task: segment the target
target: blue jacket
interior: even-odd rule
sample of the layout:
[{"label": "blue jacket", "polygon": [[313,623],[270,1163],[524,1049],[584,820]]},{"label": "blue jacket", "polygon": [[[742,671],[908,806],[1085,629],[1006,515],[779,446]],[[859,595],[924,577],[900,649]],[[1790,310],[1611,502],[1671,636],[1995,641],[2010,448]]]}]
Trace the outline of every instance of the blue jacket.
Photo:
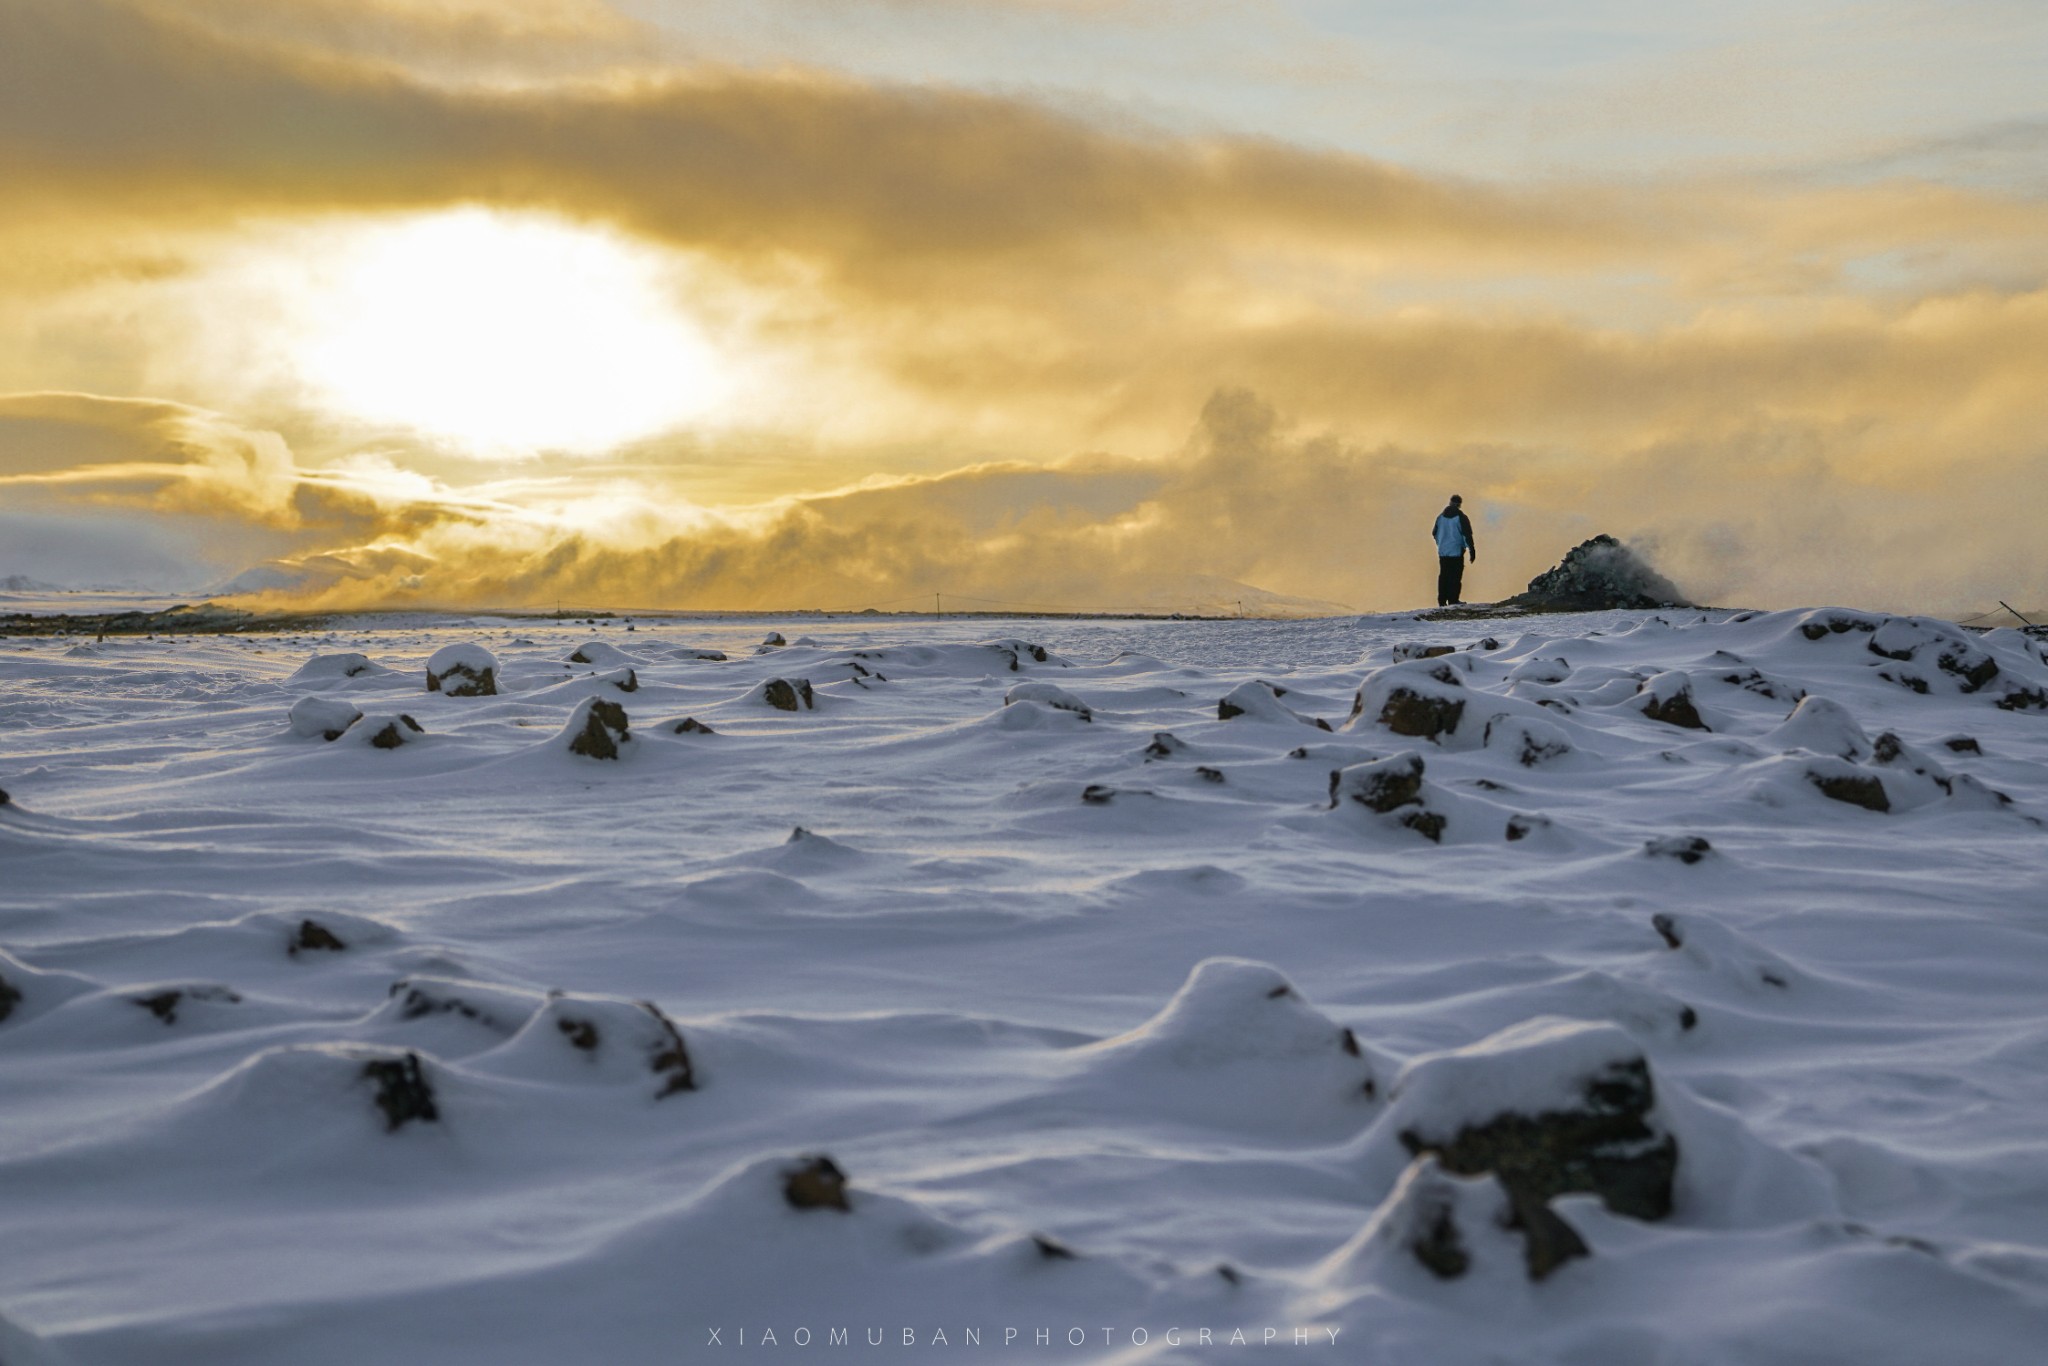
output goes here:
[{"label": "blue jacket", "polygon": [[1461,510],[1447,506],[1435,521],[1432,531],[1441,558],[1462,558],[1468,551],[1476,555],[1476,546],[1469,517]]}]

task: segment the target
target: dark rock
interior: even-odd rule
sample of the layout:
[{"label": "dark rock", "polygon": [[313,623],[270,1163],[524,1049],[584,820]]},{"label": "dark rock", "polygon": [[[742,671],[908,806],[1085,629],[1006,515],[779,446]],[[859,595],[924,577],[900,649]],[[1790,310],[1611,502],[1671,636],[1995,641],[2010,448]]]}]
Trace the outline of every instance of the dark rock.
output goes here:
[{"label": "dark rock", "polygon": [[846,1175],[828,1155],[816,1155],[799,1159],[800,1164],[784,1172],[784,1195],[789,1205],[800,1210],[830,1208],[845,1212],[852,1211],[846,1188]]},{"label": "dark rock", "polygon": [[3,977],[0,977],[0,1022],[4,1022],[13,1012],[16,1007],[23,999],[23,993]]},{"label": "dark rock", "polygon": [[639,1005],[652,1016],[664,1035],[650,1053],[649,1067],[664,1083],[657,1095],[657,1100],[676,1093],[696,1089],[692,1064],[680,1031],[653,1002],[643,1001]]},{"label": "dark rock", "polygon": [[1435,1206],[1410,1244],[1410,1249],[1420,1263],[1440,1279],[1456,1279],[1468,1270],[1470,1262],[1450,1206],[1446,1203]]},{"label": "dark rock", "polygon": [[778,678],[769,680],[763,687],[763,700],[769,706],[776,709],[792,712],[815,707],[814,689],[808,679],[790,680]]},{"label": "dark rock", "polygon": [[638,691],[637,671],[629,666],[624,671],[624,679],[615,678],[610,681],[617,690],[629,694]]},{"label": "dark rock", "polygon": [[4,790],[0,790],[0,807],[4,807],[11,804],[11,796]]},{"label": "dark rock", "polygon": [[1869,633],[1876,631],[1878,622],[1864,618],[1833,615],[1815,621],[1809,621],[1802,624],[1800,629],[1803,636],[1810,641],[1817,641],[1831,634],[1843,634],[1853,631]]},{"label": "dark rock", "polygon": [[1829,775],[1807,773],[1808,780],[1826,797],[1879,813],[1890,812],[1891,805],[1881,780],[1873,775]]},{"label": "dark rock", "polygon": [[1170,733],[1162,731],[1154,733],[1152,741],[1143,752],[1148,761],[1156,759],[1166,759],[1186,751],[1188,746]]},{"label": "dark rock", "polygon": [[1670,836],[1653,838],[1645,843],[1646,853],[1654,857],[1673,858],[1688,865],[1697,864],[1712,850],[1712,845],[1702,836]]},{"label": "dark rock", "polygon": [[1561,563],[1530,581],[1526,591],[1502,605],[1527,610],[1564,611],[1633,610],[1692,605],[1672,582],[1651,568],[1639,555],[1612,536],[1600,534],[1569,551]]},{"label": "dark rock", "polygon": [[615,760],[619,757],[619,745],[630,739],[628,714],[619,703],[595,697],[588,702],[584,726],[572,735],[568,748],[571,753],[596,759]]},{"label": "dark rock", "polygon": [[[406,732],[401,727],[400,720],[394,720],[387,723],[372,736],[369,743],[374,747],[387,750],[399,748],[406,743]],[[420,731],[420,727],[415,722],[409,727],[414,731]]]},{"label": "dark rock", "polygon": [[1679,1021],[1681,1030],[1689,1032],[1698,1025],[1698,1015],[1695,1009],[1689,1005],[1683,1005],[1680,1012]]},{"label": "dark rock", "polygon": [[1993,658],[1974,651],[1943,652],[1937,659],[1937,667],[1959,678],[1963,692],[1977,692],[1999,675],[1999,667]]},{"label": "dark rock", "polygon": [[1219,769],[1207,766],[1197,766],[1194,771],[1197,775],[1206,781],[1219,784],[1225,782],[1225,774]]},{"label": "dark rock", "polygon": [[1419,755],[1410,754],[1333,771],[1330,776],[1330,806],[1334,809],[1344,797],[1379,813],[1389,813],[1403,806],[1420,803],[1425,766]]},{"label": "dark rock", "polygon": [[1379,714],[1378,722],[1398,735],[1434,739],[1443,734],[1455,731],[1467,705],[1463,699],[1449,699],[1423,694],[1407,688],[1396,688],[1389,695]]},{"label": "dark rock", "polygon": [[486,1011],[457,996],[436,994],[430,988],[403,979],[393,983],[387,994],[394,997],[404,993],[398,1011],[400,1019],[408,1021],[436,1014],[454,1014],[493,1028],[501,1028],[499,1021]]},{"label": "dark rock", "polygon": [[1456,648],[1448,645],[1426,645],[1415,643],[1394,646],[1392,657],[1397,662],[1418,659],[1436,658],[1454,653]]},{"label": "dark rock", "polygon": [[1879,676],[1882,680],[1894,683],[1919,695],[1929,695],[1930,689],[1929,681],[1915,675],[1880,670]]},{"label": "dark rock", "polygon": [[308,918],[302,920],[296,935],[288,946],[288,954],[294,956],[303,951],[344,951],[347,945],[340,938],[314,920]]},{"label": "dark rock", "polygon": [[1085,787],[1080,797],[1084,803],[1101,805],[1110,803],[1115,795],[1115,789],[1105,785],[1096,784]]},{"label": "dark rock", "polygon": [[1495,651],[1502,648],[1502,642],[1496,638],[1488,636],[1478,642],[1477,648],[1486,651]]},{"label": "dark rock", "polygon": [[1241,1284],[1241,1274],[1226,1262],[1218,1265],[1216,1269],[1218,1275],[1231,1285],[1235,1286]]},{"label": "dark rock", "polygon": [[1901,758],[1904,752],[1904,743],[1894,731],[1885,731],[1872,743],[1872,761],[1882,764],[1893,764]]},{"label": "dark rock", "polygon": [[1995,705],[2001,709],[2011,711],[2048,711],[2048,692],[2038,688],[2034,689],[2021,688],[2013,691],[1998,700]]},{"label": "dark rock", "polygon": [[1684,942],[1683,935],[1675,918],[1667,912],[1659,912],[1652,915],[1652,926],[1670,949],[1676,950],[1682,947]]},{"label": "dark rock", "polygon": [[439,1117],[432,1089],[424,1075],[418,1054],[408,1051],[402,1059],[383,1059],[366,1062],[362,1074],[378,1084],[376,1104],[386,1117],[387,1132],[394,1132],[410,1121],[437,1122]]},{"label": "dark rock", "polygon": [[1404,813],[1399,820],[1400,824],[1421,834],[1433,842],[1441,843],[1441,837],[1447,823],[1445,817],[1438,813],[1425,810]]},{"label": "dark rock", "polygon": [[762,642],[763,647],[782,647],[787,645],[786,639],[778,632],[771,632]]},{"label": "dark rock", "polygon": [[1754,669],[1743,672],[1732,673],[1721,676],[1720,681],[1770,699],[1796,704],[1807,696],[1805,690],[1771,679]]},{"label": "dark rock", "polygon": [[170,989],[145,997],[134,998],[134,1003],[148,1010],[167,1026],[176,1023],[178,1007],[187,999],[239,1003],[242,998],[230,989],[222,986],[197,986],[178,989]]},{"label": "dark rock", "polygon": [[1981,744],[1973,737],[1965,736],[1956,736],[1943,741],[1945,747],[1956,753],[1982,754]]},{"label": "dark rock", "polygon": [[1689,691],[1678,691],[1665,698],[1651,697],[1642,708],[1643,715],[1652,720],[1685,729],[1706,730],[1710,729],[1699,714]]},{"label": "dark rock", "polygon": [[1078,1255],[1071,1248],[1048,1235],[1040,1233],[1032,1233],[1031,1238],[1034,1245],[1042,1257],[1048,1260],[1076,1260]]},{"label": "dark rock", "polygon": [[710,726],[697,720],[693,717],[687,717],[674,725],[673,732],[677,734],[698,734],[709,735],[717,733]]},{"label": "dark rock", "polygon": [[557,1019],[557,1027],[571,1045],[581,1051],[596,1051],[600,1042],[600,1032],[593,1021],[562,1017]]},{"label": "dark rock", "polygon": [[1656,1097],[1647,1062],[1638,1057],[1613,1063],[1587,1081],[1577,1108],[1533,1114],[1503,1113],[1483,1124],[1463,1127],[1447,1142],[1404,1130],[1399,1139],[1412,1155],[1435,1154],[1445,1170],[1467,1176],[1493,1173],[1507,1193],[1512,1213],[1508,1225],[1523,1230],[1530,1278],[1540,1280],[1565,1261],[1588,1254],[1582,1238],[1549,1207],[1549,1200],[1564,1194],[1593,1193],[1614,1213],[1645,1220],[1661,1220],[1671,1212],[1679,1151],[1676,1137],[1652,1128],[1647,1119]]}]

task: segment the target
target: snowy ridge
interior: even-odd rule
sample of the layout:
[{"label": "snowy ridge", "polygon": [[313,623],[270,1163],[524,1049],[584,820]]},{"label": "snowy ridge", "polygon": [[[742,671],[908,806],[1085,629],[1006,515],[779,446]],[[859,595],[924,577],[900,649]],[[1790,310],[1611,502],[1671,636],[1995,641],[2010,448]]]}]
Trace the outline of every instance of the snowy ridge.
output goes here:
[{"label": "snowy ridge", "polygon": [[1067,1360],[1233,1361],[1269,1327],[1342,1343],[1302,1359],[1386,1364],[2028,1361],[2048,1328],[2048,1019],[2048,643],[2022,632],[1833,609],[1755,614],[1609,613],[1518,621],[787,623],[545,623],[469,618],[353,623],[319,636],[0,642],[0,1363],[669,1362],[844,1327],[864,1359],[1016,1358],[1043,1327]]}]

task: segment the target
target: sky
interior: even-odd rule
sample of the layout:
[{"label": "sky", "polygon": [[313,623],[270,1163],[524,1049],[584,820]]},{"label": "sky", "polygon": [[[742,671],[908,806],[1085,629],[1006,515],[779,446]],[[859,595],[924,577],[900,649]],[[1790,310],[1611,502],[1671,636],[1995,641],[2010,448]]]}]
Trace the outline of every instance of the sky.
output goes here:
[{"label": "sky", "polygon": [[1431,517],[1457,491],[1481,548],[1467,596],[1503,598],[1593,533],[1623,536],[1702,602],[1767,607],[1828,603],[1957,613],[2048,597],[2048,58],[2048,5],[2001,0],[1693,4],[1115,0],[0,0],[0,575],[181,594],[233,591],[251,606],[827,609],[955,604],[1096,610],[1406,609],[1432,600]]}]

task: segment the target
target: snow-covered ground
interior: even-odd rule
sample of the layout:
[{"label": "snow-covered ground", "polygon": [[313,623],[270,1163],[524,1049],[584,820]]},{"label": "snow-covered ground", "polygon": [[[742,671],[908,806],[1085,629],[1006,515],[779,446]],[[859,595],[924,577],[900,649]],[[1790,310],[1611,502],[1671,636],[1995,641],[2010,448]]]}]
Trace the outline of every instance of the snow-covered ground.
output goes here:
[{"label": "snow-covered ground", "polygon": [[1822,610],[1742,616],[1611,614],[1501,622],[650,621],[596,625],[466,618],[361,619],[324,636],[0,641],[0,1244],[0,1362],[93,1364],[626,1363],[751,1359],[1301,1361],[2013,1366],[2048,1346],[2048,640]]}]

